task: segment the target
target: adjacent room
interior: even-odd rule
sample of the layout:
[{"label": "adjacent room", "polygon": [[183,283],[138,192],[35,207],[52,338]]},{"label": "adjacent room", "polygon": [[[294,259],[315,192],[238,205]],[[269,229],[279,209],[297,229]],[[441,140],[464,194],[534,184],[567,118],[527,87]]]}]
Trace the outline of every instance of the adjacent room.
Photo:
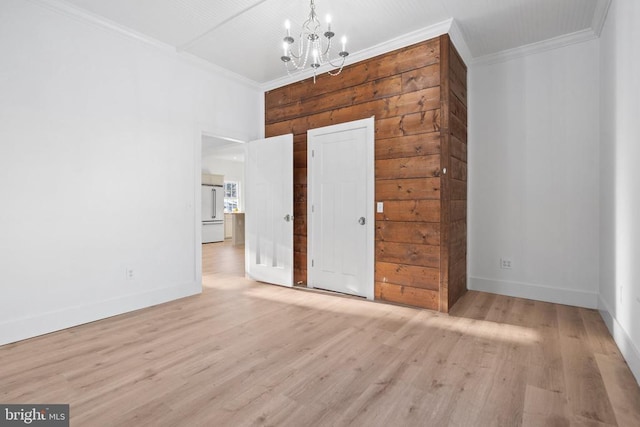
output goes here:
[{"label": "adjacent room", "polygon": [[407,0],[400,1],[278,0],[3,0],[0,4],[0,196],[0,425],[152,426],[359,426],[639,426],[640,418],[640,230],[635,212],[640,212],[640,126],[640,7],[635,0]]}]

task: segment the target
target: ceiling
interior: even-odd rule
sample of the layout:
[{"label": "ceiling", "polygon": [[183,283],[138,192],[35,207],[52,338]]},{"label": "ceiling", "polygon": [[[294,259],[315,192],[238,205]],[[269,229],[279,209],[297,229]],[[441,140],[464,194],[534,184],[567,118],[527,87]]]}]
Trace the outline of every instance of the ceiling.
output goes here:
[{"label": "ceiling", "polygon": [[[315,0],[317,13],[322,20],[327,13],[333,17],[332,28],[338,38],[345,34],[348,38],[347,47],[352,60],[363,59],[360,53],[438,24],[453,19],[466,46],[467,61],[580,32],[598,35],[611,0],[335,0]],[[64,4],[89,15],[171,46],[184,53],[194,55],[243,77],[263,87],[287,77],[280,55],[285,19],[291,19],[293,29],[305,19],[309,11],[309,0],[45,0]]]},{"label": "ceiling", "polygon": [[226,138],[206,135],[202,135],[202,158],[213,158],[221,160],[240,162],[244,162],[245,158],[245,148],[244,144],[237,141]]}]

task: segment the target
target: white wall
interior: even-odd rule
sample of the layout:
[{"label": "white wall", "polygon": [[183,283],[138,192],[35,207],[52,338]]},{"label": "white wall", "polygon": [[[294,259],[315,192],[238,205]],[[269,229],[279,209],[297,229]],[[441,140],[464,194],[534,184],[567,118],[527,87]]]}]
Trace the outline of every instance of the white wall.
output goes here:
[{"label": "white wall", "polygon": [[[200,140],[202,131],[248,139],[260,137],[262,94],[258,90],[200,68],[163,49],[39,5],[21,0],[3,0],[0,4],[0,170],[0,340],[2,344],[200,292],[199,251]],[[133,279],[126,278],[126,269],[133,269]]]},{"label": "white wall", "polygon": [[[598,41],[594,40],[495,64],[471,66],[469,82],[470,103],[469,114],[469,288],[508,295],[594,308],[597,304],[598,282],[598,98]],[[500,269],[499,261],[503,256],[512,260],[512,270]]]},{"label": "white wall", "polygon": [[600,219],[601,252],[600,257],[600,306],[603,316],[636,378],[640,381],[640,291],[640,81],[640,28],[640,4],[634,0],[614,0],[611,5],[601,38],[601,74]]},{"label": "white wall", "polygon": [[239,203],[240,205],[240,210],[243,211],[245,206],[244,181],[245,163],[243,162],[217,158],[214,154],[207,156],[203,156],[202,161],[202,173],[220,174],[225,176],[225,181],[235,181],[239,183],[240,191]]}]

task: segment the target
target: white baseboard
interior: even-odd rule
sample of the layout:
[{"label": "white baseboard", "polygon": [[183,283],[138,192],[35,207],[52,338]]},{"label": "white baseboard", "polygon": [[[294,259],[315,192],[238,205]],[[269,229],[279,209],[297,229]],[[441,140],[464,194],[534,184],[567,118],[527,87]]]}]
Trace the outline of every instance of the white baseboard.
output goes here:
[{"label": "white baseboard", "polygon": [[468,282],[468,289],[516,297],[548,302],[568,305],[594,309],[598,308],[598,293],[594,292],[580,291],[569,289],[552,287],[535,284],[488,279],[475,277],[469,277]]},{"label": "white baseboard", "polygon": [[636,380],[640,385],[640,351],[633,342],[628,334],[613,315],[613,312],[605,301],[600,296],[599,301],[599,312],[628,365]]},{"label": "white baseboard", "polygon": [[7,344],[91,322],[185,297],[197,294],[202,291],[202,286],[198,283],[194,282],[188,284],[155,290],[139,294],[130,295],[96,303],[52,311],[35,316],[16,319],[0,323],[0,345]]}]

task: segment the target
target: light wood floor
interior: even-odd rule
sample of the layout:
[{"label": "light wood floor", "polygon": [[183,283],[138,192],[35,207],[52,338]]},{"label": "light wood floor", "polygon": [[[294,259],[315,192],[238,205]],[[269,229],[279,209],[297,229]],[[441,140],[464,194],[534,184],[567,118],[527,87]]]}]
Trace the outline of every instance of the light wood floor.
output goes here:
[{"label": "light wood floor", "polygon": [[204,292],[200,295],[9,345],[0,347],[0,403],[71,403],[71,426],[233,426],[256,425],[289,426],[579,426],[640,426],[640,390],[596,311],[469,291],[449,315],[422,310],[256,283],[242,277],[242,250],[226,244],[204,244]]}]

